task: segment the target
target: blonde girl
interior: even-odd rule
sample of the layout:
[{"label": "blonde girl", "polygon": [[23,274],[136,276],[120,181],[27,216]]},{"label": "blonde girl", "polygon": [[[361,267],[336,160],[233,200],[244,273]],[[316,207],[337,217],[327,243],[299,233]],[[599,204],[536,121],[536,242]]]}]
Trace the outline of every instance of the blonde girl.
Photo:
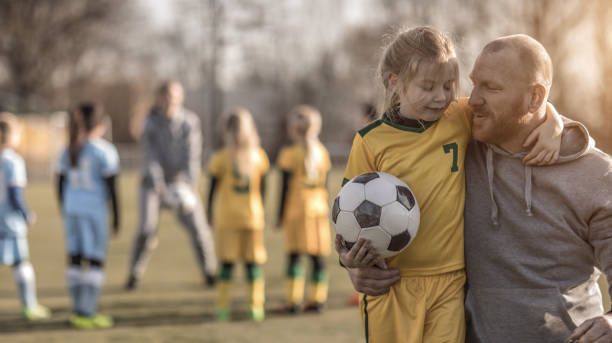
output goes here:
[{"label": "blonde girl", "polygon": [[[331,164],[328,152],[318,138],[321,128],[321,115],[316,108],[306,105],[299,105],[290,112],[288,130],[294,144],[282,149],[279,155],[277,164],[282,173],[282,191],[279,218],[285,237],[285,248],[288,258],[286,273],[286,308],[291,314],[302,310],[319,312],[323,310],[327,300],[328,280],[324,261],[330,252],[330,242],[328,200],[326,185],[327,177]],[[304,272],[299,262],[300,255],[308,255],[312,263],[310,296],[304,308],[302,306],[305,280]]]},{"label": "blonde girl", "polygon": [[[249,285],[249,317],[257,322],[265,318],[264,303],[264,280],[261,266],[267,259],[263,236],[264,220],[263,198],[265,186],[264,179],[269,167],[269,160],[264,150],[260,147],[259,138],[251,113],[243,108],[236,108],[223,116],[220,130],[224,140],[224,147],[212,156],[208,169],[211,179],[208,200],[208,215],[217,233],[217,251],[221,266],[217,284],[217,305],[216,316],[218,320],[225,321],[230,320],[230,290],[233,267],[236,262],[244,262],[246,266],[246,273]],[[212,210],[213,200],[215,204],[213,214]]]}]

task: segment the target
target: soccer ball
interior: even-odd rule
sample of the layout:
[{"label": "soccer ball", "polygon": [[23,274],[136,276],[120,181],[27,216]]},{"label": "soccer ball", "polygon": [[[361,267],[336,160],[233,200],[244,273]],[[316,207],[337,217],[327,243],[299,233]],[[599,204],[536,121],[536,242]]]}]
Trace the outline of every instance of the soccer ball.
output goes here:
[{"label": "soccer ball", "polygon": [[332,210],[332,220],[335,226],[336,233],[342,237],[346,246],[350,249],[360,237],[370,240],[377,253],[386,258],[397,254],[407,247],[416,236],[420,220],[420,212],[418,204],[410,188],[403,182],[395,176],[382,172],[371,172],[357,176],[344,185],[335,199]]},{"label": "soccer ball", "polygon": [[164,203],[169,207],[173,209],[178,209],[183,212],[188,213],[192,212],[197,204],[197,200],[196,195],[193,191],[189,185],[183,182],[176,182],[169,185],[166,190],[164,199]]}]

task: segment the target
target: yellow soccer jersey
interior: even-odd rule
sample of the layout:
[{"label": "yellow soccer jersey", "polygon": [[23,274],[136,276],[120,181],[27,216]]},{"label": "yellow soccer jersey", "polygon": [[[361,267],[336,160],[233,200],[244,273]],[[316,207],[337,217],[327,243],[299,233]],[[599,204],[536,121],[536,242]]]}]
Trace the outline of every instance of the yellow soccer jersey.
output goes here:
[{"label": "yellow soccer jersey", "polygon": [[420,226],[417,234],[410,246],[399,254],[387,260],[389,267],[399,269],[401,275],[410,276],[439,274],[464,268],[464,219],[465,181],[464,160],[466,148],[471,136],[471,110],[467,104],[467,98],[452,103],[440,119],[427,127],[418,129],[398,125],[390,122],[385,116],[360,130],[354,139],[345,174],[345,181],[365,172],[380,171],[394,175],[406,183],[413,190],[421,212]]},{"label": "yellow soccer jersey", "polygon": [[262,230],[264,226],[264,215],[261,191],[261,178],[269,170],[269,160],[263,149],[258,148],[255,153],[255,161],[251,175],[241,175],[227,149],[222,149],[212,157],[208,170],[210,174],[218,179],[218,188],[213,215],[214,225],[217,229],[245,229]]},{"label": "yellow soccer jersey", "polygon": [[284,214],[284,221],[302,218],[319,216],[323,216],[327,217],[329,212],[328,195],[325,182],[327,174],[331,167],[331,163],[328,151],[320,142],[314,152],[321,155],[321,163],[315,176],[307,177],[304,162],[306,152],[304,146],[300,144],[295,144],[291,146],[283,148],[279,154],[277,164],[280,169],[288,171],[292,173],[289,185]]}]

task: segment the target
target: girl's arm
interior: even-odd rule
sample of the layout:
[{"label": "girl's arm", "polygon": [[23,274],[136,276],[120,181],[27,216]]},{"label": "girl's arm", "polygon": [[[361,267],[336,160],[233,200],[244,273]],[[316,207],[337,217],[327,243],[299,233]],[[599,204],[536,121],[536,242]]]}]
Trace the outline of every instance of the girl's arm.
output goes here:
[{"label": "girl's arm", "polygon": [[207,208],[207,217],[209,225],[211,225],[212,221],[212,205],[215,191],[218,180],[217,177],[211,176],[210,178],[210,182],[208,195]]},{"label": "girl's arm", "polygon": [[63,214],[62,208],[63,209],[64,190],[65,180],[65,175],[61,173],[57,175],[56,194],[57,192],[57,194],[60,210]]},{"label": "girl's arm", "polygon": [[344,267],[349,268],[363,268],[375,266],[375,265],[385,270],[386,266],[384,259],[379,256],[369,240],[361,238],[353,245],[350,248],[345,245],[344,241],[340,235],[336,235],[335,242],[335,247],[339,255],[340,264]]},{"label": "girl's arm", "polygon": [[281,195],[281,199],[279,207],[278,219],[277,224],[278,222],[277,228],[280,228],[284,215],[285,208],[289,182],[291,177],[291,172],[287,170],[282,170],[282,174]]},{"label": "girl's arm", "polygon": [[265,200],[266,188],[266,174],[264,174],[261,176],[260,185],[260,191],[262,200],[262,204]]},{"label": "girl's arm", "polygon": [[113,214],[113,222],[112,226],[114,235],[117,235],[119,232],[120,224],[120,220],[118,208],[119,208],[118,199],[116,188],[116,180],[117,174],[104,178],[108,189],[109,199],[111,203]]},{"label": "girl's arm", "polygon": [[533,130],[522,145],[525,147],[533,146],[528,154],[523,158],[523,163],[527,165],[535,165],[540,166],[553,164],[558,160],[561,143],[561,138],[564,125],[561,117],[551,103],[547,103],[546,118],[545,122]]},{"label": "girl's arm", "polygon": [[30,224],[33,218],[25,202],[23,195],[23,187],[12,186],[8,188],[8,197],[10,202],[12,206],[20,212],[25,220]]}]

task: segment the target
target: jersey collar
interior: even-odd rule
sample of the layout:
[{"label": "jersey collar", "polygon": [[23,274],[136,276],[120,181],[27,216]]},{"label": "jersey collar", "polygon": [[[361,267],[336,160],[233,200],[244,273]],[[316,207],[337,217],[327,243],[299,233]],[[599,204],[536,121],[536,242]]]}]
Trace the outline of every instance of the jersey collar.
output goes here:
[{"label": "jersey collar", "polygon": [[404,125],[392,122],[388,116],[385,112],[382,117],[382,121],[387,124],[395,128],[405,131],[420,133],[424,132],[430,127],[438,121],[423,121],[405,118]]}]

